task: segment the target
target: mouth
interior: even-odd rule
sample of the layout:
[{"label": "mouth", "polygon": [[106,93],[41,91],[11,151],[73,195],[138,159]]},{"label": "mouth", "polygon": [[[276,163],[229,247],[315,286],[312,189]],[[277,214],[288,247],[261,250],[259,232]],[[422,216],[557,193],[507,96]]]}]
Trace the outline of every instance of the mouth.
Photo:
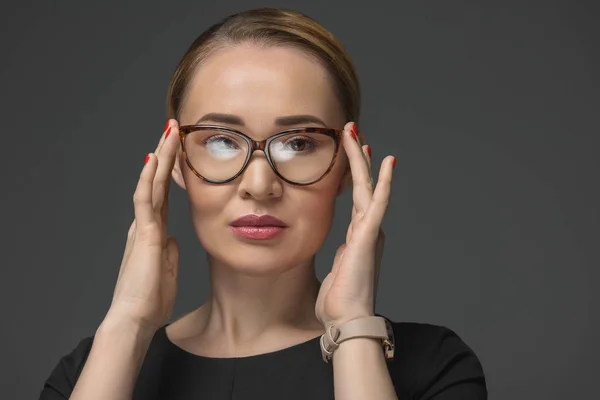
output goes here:
[{"label": "mouth", "polygon": [[270,215],[264,215],[260,216],[256,215],[246,215],[230,223],[230,228],[235,235],[245,239],[256,240],[265,240],[274,238],[282,234],[288,226],[287,224],[275,217]]}]

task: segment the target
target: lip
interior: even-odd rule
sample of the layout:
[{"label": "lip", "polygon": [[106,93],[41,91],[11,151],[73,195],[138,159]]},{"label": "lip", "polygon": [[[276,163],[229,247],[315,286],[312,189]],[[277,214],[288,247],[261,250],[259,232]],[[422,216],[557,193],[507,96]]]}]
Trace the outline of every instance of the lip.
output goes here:
[{"label": "lip", "polygon": [[260,216],[256,215],[246,215],[237,219],[230,223],[230,227],[233,233],[238,236],[246,239],[257,240],[266,240],[274,238],[282,234],[288,226],[284,222],[273,216],[269,215],[264,215]]},{"label": "lip", "polygon": [[231,222],[230,226],[235,227],[277,227],[284,228],[288,226],[285,223],[279,219],[273,216],[269,215],[262,215],[260,216],[252,214],[248,214],[241,217]]}]

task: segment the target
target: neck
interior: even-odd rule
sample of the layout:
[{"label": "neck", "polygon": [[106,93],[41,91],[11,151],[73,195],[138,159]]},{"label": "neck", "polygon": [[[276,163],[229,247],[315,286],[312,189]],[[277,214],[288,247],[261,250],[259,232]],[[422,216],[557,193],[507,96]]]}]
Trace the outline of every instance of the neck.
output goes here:
[{"label": "neck", "polygon": [[265,275],[250,275],[242,273],[209,257],[211,289],[208,300],[201,308],[203,334],[207,337],[212,337],[229,347],[239,348],[250,344],[254,344],[280,337],[284,334],[299,341],[315,335],[323,328],[315,315],[315,306],[320,284],[315,274],[314,258],[304,263],[277,274]]}]

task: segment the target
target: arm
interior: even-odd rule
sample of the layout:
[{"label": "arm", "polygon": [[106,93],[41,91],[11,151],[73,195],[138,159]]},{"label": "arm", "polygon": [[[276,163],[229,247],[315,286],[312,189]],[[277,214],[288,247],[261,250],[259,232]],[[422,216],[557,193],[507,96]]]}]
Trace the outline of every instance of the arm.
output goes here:
[{"label": "arm", "polygon": [[128,400],[132,398],[135,385],[141,366],[153,336],[154,332],[142,329],[132,324],[128,326],[113,324],[106,319],[97,330],[91,350],[85,365],[69,400]]},{"label": "arm", "polygon": [[[408,390],[406,397],[427,400],[479,400],[488,399],[482,370],[477,358],[454,333],[446,329],[420,327],[434,333],[433,337],[426,340],[418,334],[415,343],[422,342],[422,347],[416,348],[410,346],[403,355],[412,353],[413,357],[397,362],[391,376],[380,342],[372,339],[356,338],[342,342],[333,354],[334,388],[336,400],[367,399],[379,400],[397,399],[396,388]],[[342,143],[349,160],[353,183],[353,204],[352,219],[346,235],[346,243],[338,247],[331,272],[323,279],[316,305],[316,314],[326,330],[331,326],[338,326],[353,319],[373,315],[383,248],[384,237],[381,225],[390,198],[392,174],[396,161],[394,157],[386,157],[382,163],[377,183],[374,188],[371,176],[370,150],[368,146],[360,146],[356,134],[356,123],[346,124]],[[416,388],[410,383],[402,382],[404,378],[417,376]],[[399,366],[405,370],[398,370]]]},{"label": "arm", "polygon": [[366,338],[355,338],[341,343],[333,355],[334,384],[335,400],[342,400],[367,399],[374,400],[398,400],[382,349],[380,341]]},{"label": "arm", "polygon": [[[382,163],[376,187],[371,177],[370,147],[359,145],[356,123],[350,122],[344,128],[342,143],[348,157],[352,176],[353,188],[353,204],[352,217],[346,236],[346,242],[339,247],[336,253],[331,272],[323,279],[316,305],[316,314],[326,330],[331,326],[339,326],[348,321],[362,317],[373,316],[377,284],[383,249],[384,235],[381,229],[381,224],[391,195],[392,172],[396,163],[395,157],[385,157]],[[385,360],[380,341],[364,338],[354,338],[340,344],[333,354],[334,388],[336,400],[364,399],[375,400],[387,400],[398,399]]]},{"label": "arm", "polygon": [[[135,218],[129,230],[123,258],[108,315],[98,329],[88,358],[70,398],[74,400],[124,400],[131,399],[141,367],[153,337],[157,330],[169,320],[176,299],[179,249],[175,240],[167,235],[167,213],[170,176],[175,161],[175,154],[179,145],[176,125],[173,120],[169,120],[154,154],[148,154],[133,197]],[[172,130],[173,135],[168,139]]]}]

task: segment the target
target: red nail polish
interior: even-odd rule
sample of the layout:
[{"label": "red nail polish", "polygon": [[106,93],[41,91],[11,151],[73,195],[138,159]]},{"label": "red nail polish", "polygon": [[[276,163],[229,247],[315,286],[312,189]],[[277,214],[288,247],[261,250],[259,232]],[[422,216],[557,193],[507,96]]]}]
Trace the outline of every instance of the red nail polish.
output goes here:
[{"label": "red nail polish", "polygon": [[170,120],[167,120],[166,124],[163,130],[163,131],[167,130],[168,126],[169,128]]},{"label": "red nail polish", "polygon": [[392,163],[392,164],[393,169],[396,165],[396,159],[394,156]]},{"label": "red nail polish", "polygon": [[367,149],[366,149],[369,156],[370,158],[371,156],[371,148],[368,144],[367,146]]},{"label": "red nail polish", "polygon": [[171,127],[169,127],[166,133],[165,138],[166,139],[167,139],[171,131]]},{"label": "red nail polish", "polygon": [[350,134],[353,139],[353,140],[358,141],[357,137],[353,130],[352,131],[351,129]]},{"label": "red nail polish", "polygon": [[144,161],[144,165],[146,165],[150,158],[150,156],[151,155],[147,154]]},{"label": "red nail polish", "polygon": [[354,121],[352,124],[352,130],[354,139],[358,142],[358,135],[357,137],[358,132],[358,128],[356,123]]}]

